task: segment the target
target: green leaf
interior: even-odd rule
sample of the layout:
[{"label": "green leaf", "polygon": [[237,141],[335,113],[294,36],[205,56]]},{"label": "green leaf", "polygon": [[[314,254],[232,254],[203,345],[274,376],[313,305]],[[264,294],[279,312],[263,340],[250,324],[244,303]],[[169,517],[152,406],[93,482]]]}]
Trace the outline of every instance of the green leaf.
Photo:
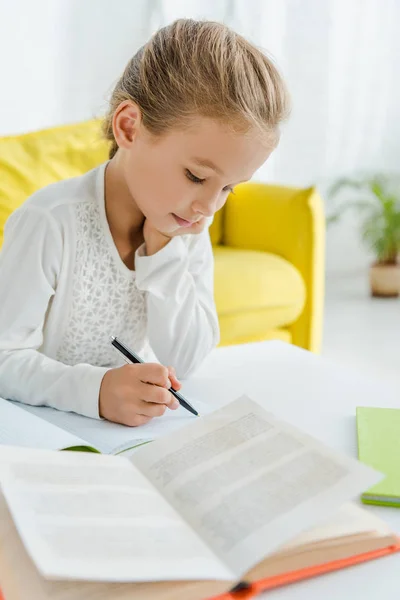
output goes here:
[{"label": "green leaf", "polygon": [[382,182],[379,178],[375,178],[375,179],[371,181],[371,185],[370,186],[371,190],[373,193],[379,200],[383,205],[387,199],[384,188]]},{"label": "green leaf", "polygon": [[351,191],[363,191],[360,197],[342,201],[327,219],[327,225],[337,222],[344,213],[349,210],[357,210],[360,215],[361,236],[363,241],[375,254],[379,261],[392,262],[396,259],[397,254],[400,250],[400,177],[396,175],[378,174],[358,179],[342,177],[332,185],[328,191],[328,196],[333,197],[340,191],[347,189]]}]

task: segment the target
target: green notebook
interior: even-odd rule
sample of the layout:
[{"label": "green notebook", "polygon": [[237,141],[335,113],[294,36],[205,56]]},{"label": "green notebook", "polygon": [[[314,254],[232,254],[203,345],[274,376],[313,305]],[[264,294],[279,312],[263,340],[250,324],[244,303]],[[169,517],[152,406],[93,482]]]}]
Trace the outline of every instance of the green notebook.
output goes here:
[{"label": "green notebook", "polygon": [[400,507],[400,409],[357,407],[358,452],[360,461],[385,474],[386,478],[363,494],[361,498],[364,503]]}]

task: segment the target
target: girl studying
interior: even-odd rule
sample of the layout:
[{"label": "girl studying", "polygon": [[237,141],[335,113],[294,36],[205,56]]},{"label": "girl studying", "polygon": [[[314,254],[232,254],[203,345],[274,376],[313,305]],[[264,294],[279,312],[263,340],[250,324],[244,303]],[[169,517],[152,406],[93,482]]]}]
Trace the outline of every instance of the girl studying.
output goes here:
[{"label": "girl studying", "polygon": [[[249,180],[269,156],[279,142],[279,124],[288,114],[288,97],[284,83],[272,62],[257,48],[223,24],[182,19],[158,31],[130,60],[113,92],[103,126],[104,135],[110,143],[110,160],[84,175],[52,184],[35,193],[8,219],[0,261],[0,397],[136,426],[180,405],[168,388],[180,389],[180,379],[193,372],[219,341],[219,329],[213,294],[213,258],[208,228],[216,211],[222,207],[236,184]],[[110,336],[115,336],[142,357],[155,355],[159,362],[126,364],[110,343]]]}]

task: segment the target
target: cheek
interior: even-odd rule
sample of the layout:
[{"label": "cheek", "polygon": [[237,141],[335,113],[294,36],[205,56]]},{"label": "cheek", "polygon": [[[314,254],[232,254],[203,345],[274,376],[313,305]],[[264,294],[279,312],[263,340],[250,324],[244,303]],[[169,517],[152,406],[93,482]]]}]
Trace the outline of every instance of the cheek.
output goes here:
[{"label": "cheek", "polygon": [[138,170],[137,174],[129,175],[128,184],[130,192],[134,201],[140,210],[147,218],[161,212],[165,197],[163,182],[161,178],[157,177],[143,171]]},{"label": "cheek", "polygon": [[154,178],[156,177],[147,178],[142,182],[141,189],[142,193],[141,196],[145,204],[142,208],[160,216],[168,214],[172,212],[179,212],[187,207],[191,202],[191,191],[182,178],[168,176],[164,178]]},{"label": "cheek", "polygon": [[166,233],[172,233],[180,228],[170,213],[187,214],[191,201],[192,192],[191,187],[187,185],[183,177],[179,178],[166,177],[166,178],[152,176],[148,173],[142,172],[130,178],[129,187],[134,201],[144,216],[153,224],[155,228]]},{"label": "cheek", "polygon": [[222,194],[219,200],[216,205],[216,212],[222,208],[225,204],[226,203],[229,196],[229,194],[225,194],[227,193],[223,194]]}]

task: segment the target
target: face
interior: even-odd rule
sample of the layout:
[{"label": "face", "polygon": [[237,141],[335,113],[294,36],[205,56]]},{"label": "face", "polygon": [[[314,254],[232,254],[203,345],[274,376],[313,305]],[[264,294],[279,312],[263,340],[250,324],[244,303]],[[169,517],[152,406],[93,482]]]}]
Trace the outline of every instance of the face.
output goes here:
[{"label": "face", "polygon": [[257,169],[265,162],[273,149],[273,145],[267,146],[256,133],[237,134],[229,130],[222,124],[210,119],[197,117],[189,128],[172,130],[158,137],[152,136],[142,124],[133,128],[129,136],[129,143],[122,148],[121,159],[123,163],[124,178],[132,198],[140,210],[156,229],[170,235],[200,231],[206,224],[205,218],[210,217],[224,205],[229,194],[238,183],[249,180]]}]

